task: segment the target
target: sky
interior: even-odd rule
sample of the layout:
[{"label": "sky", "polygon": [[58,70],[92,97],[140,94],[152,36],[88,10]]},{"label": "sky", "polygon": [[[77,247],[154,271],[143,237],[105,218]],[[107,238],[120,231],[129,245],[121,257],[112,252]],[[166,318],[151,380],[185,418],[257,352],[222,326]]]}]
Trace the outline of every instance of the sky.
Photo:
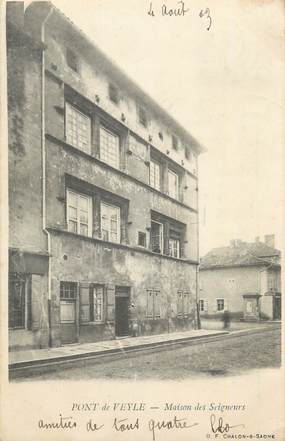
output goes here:
[{"label": "sky", "polygon": [[[200,223],[200,256],[214,247],[227,245],[231,239],[254,240],[258,236],[262,239],[265,234],[276,234],[276,246],[281,246],[284,217],[284,207],[285,99],[285,41],[284,37],[285,3],[281,0],[185,0],[185,16],[161,16],[161,7],[164,3],[170,8],[180,6],[175,0],[152,0],[155,17],[148,15],[150,2],[146,0],[85,0],[78,1],[53,0],[54,4],[66,14],[102,50],[148,93],[183,125],[208,150],[199,157]],[[199,12],[209,7],[212,21],[211,28],[207,30],[209,22],[206,17],[200,17]]]}]

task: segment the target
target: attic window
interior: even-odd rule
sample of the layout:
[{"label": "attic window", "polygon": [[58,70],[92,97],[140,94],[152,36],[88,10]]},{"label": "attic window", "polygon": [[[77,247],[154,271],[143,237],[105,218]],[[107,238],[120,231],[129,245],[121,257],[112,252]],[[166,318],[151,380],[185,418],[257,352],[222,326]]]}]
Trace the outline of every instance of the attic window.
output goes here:
[{"label": "attic window", "polygon": [[174,135],[172,135],[172,146],[174,150],[178,150],[178,138]]},{"label": "attic window", "polygon": [[109,97],[110,99],[113,103],[118,104],[119,100],[119,92],[117,87],[112,84],[109,84]]},{"label": "attic window", "polygon": [[146,111],[143,107],[139,106],[138,109],[138,117],[140,124],[144,126],[145,127],[147,127],[148,123],[148,120]]},{"label": "attic window", "polygon": [[189,160],[191,159],[191,151],[189,147],[187,146],[185,146],[185,158]]},{"label": "attic window", "polygon": [[73,70],[78,73],[79,73],[79,60],[78,56],[71,50],[72,49],[66,48],[66,61],[68,66]]}]

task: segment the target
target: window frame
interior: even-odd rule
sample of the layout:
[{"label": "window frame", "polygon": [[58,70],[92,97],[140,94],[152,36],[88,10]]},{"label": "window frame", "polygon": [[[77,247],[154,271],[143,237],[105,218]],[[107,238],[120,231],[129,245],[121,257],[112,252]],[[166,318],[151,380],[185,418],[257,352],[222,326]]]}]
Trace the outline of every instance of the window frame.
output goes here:
[{"label": "window frame", "polygon": [[144,128],[148,128],[149,122],[148,114],[147,113],[146,109],[142,105],[138,105],[137,107],[138,121],[142,127],[143,126]]},{"label": "window frame", "polygon": [[[66,63],[69,68],[70,69],[74,72],[79,75],[80,73],[81,68],[80,59],[77,53],[73,51],[70,47],[66,47],[65,54]],[[73,65],[73,61],[69,62],[70,60],[69,56],[74,57],[75,62]]]},{"label": "window frame", "polygon": [[[66,216],[67,228],[69,232],[83,236],[88,237],[92,237],[93,229],[93,214],[92,212],[94,207],[93,203],[93,199],[90,195],[82,193],[78,191],[68,187],[66,190]],[[81,233],[80,225],[84,223],[80,219],[80,207],[78,201],[78,196],[87,199],[87,205],[88,203],[87,212],[87,235]],[[77,203],[76,207],[72,207],[69,202],[71,194],[76,195],[77,199]],[[77,218],[71,218],[70,213],[69,207],[73,208],[77,210]],[[69,222],[76,222],[77,227],[77,231],[75,232],[70,229]]]},{"label": "window frame", "polygon": [[[89,323],[99,324],[105,322],[106,313],[105,310],[106,300],[105,290],[105,286],[101,284],[93,284],[90,288],[90,309],[89,316],[90,318]],[[96,311],[95,313],[96,308],[97,300],[95,300],[95,293],[98,294],[97,290],[99,290],[100,288],[101,301],[100,306],[101,304],[101,314],[100,319],[96,319]]]},{"label": "window frame", "polygon": [[119,88],[115,85],[113,83],[109,83],[108,86],[108,96],[111,102],[117,105],[119,104],[120,100]]},{"label": "window frame", "polygon": [[[108,242],[115,243],[121,243],[121,207],[117,205],[115,205],[105,201],[103,198],[100,202],[100,226],[101,238],[106,241]],[[116,232],[118,239],[116,242],[110,240],[110,234],[112,233],[111,228],[111,224],[109,220],[109,225],[110,229],[105,231],[108,231],[108,239],[104,239],[103,236],[103,227],[102,229],[103,223],[102,206],[114,208],[117,210],[118,217],[117,218],[117,232]]]},{"label": "window frame", "polygon": [[[9,273],[8,294],[8,328],[12,330],[31,329],[32,314],[31,307],[31,282],[30,275],[23,273],[24,274],[13,273]],[[21,309],[20,307],[21,315],[21,323],[15,324],[16,320],[14,314],[15,314],[14,301],[14,292],[12,286],[11,286],[13,282],[22,284],[25,286],[21,290]]]},{"label": "window frame", "polygon": [[[168,193],[169,197],[170,197],[177,200],[179,199],[179,175],[173,170],[169,168],[168,169],[167,173],[168,179]],[[175,177],[175,190],[173,194],[171,190],[169,176],[171,175]]]},{"label": "window frame", "polygon": [[[216,298],[216,308],[217,312],[224,312],[225,310],[225,299],[223,298]],[[219,302],[222,301],[223,303],[223,307],[221,310],[219,307]]]},{"label": "window frame", "polygon": [[[92,120],[91,116],[80,109],[74,105],[69,101],[65,100],[65,136],[66,142],[81,151],[85,153],[90,155],[91,153],[92,128]],[[87,135],[86,142],[87,146],[84,150],[79,144],[79,136],[78,125],[79,127],[77,116],[76,119],[76,123],[74,131],[75,132],[76,142],[74,142],[72,138],[69,134],[69,125],[70,123],[68,119],[69,117],[68,111],[74,112],[78,116],[82,117],[88,122],[87,127]]]},{"label": "window frame", "polygon": [[[149,185],[153,188],[159,191],[161,191],[161,170],[162,164],[157,160],[153,158],[150,158],[149,167]],[[154,174],[154,180],[152,184],[151,175],[151,168],[154,167],[153,170],[154,171],[153,176]],[[158,187],[156,184],[156,178],[158,175]],[[158,173],[155,172],[158,170]]]},{"label": "window frame", "polygon": [[172,148],[176,151],[178,151],[179,147],[179,141],[178,137],[174,134],[172,134]]},{"label": "window frame", "polygon": [[[169,257],[170,256],[176,258],[181,258],[181,240],[182,239],[178,238],[171,237],[171,233],[168,240]],[[171,241],[172,241],[176,242],[177,248],[176,246],[177,251],[177,255],[172,254],[171,250],[172,251],[174,251],[175,248],[172,248],[170,245]]]},{"label": "window frame", "polygon": [[[109,128],[104,124],[100,123],[99,130],[99,154],[100,160],[108,165],[117,169],[120,169],[121,161],[120,155],[121,149],[121,138],[119,134],[115,131]],[[110,161],[109,162],[108,156],[110,156],[110,145],[108,142],[107,151],[105,148],[105,156],[104,158],[102,154],[103,152],[103,145],[101,135],[101,131],[104,131],[107,135],[117,139],[117,154],[113,156],[115,156],[116,160],[114,163]]]},{"label": "window frame", "polygon": [[[158,254],[163,254],[164,250],[164,224],[158,221],[151,219],[151,223],[150,238],[150,244],[152,252],[154,252]],[[159,241],[159,247],[160,251],[154,251],[153,247],[152,234],[152,224],[154,223],[160,226]]]},{"label": "window frame", "polygon": [[[138,246],[145,248],[146,248],[146,233],[144,232],[138,231]],[[141,243],[140,242],[140,237],[143,237],[143,244]]]},{"label": "window frame", "polygon": [[[199,299],[199,311],[201,312],[205,312],[205,300],[203,299]],[[204,305],[203,306],[203,307],[200,306]]]}]

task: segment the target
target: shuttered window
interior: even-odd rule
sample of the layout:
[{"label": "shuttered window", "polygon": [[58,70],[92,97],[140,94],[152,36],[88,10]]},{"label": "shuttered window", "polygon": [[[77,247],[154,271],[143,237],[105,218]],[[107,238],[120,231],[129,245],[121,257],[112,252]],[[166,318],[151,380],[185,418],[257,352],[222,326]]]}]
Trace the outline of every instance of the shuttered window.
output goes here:
[{"label": "shuttered window", "polygon": [[178,183],[179,185],[179,179],[177,174],[171,170],[168,170],[168,192],[169,196],[175,199],[178,199],[179,194],[178,193],[179,188]]},{"label": "shuttered window", "polygon": [[178,291],[177,294],[177,316],[180,317],[186,317],[189,315],[190,311],[190,293],[186,291]]},{"label": "shuttered window", "polygon": [[160,291],[156,290],[148,290],[147,293],[147,309],[146,314],[148,318],[157,319],[155,318],[160,318],[160,305],[161,301],[160,296]]}]

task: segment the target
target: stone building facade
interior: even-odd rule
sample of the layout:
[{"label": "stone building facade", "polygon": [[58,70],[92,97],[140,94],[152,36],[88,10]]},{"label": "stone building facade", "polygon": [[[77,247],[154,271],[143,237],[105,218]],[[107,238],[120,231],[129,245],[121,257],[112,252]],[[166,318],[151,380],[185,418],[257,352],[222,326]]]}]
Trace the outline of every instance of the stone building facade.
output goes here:
[{"label": "stone building facade", "polygon": [[198,155],[204,150],[193,136],[120,70],[64,15],[48,2],[32,2],[24,12],[22,2],[7,2],[8,107],[9,119],[9,198],[10,220],[9,277],[9,334],[11,348],[57,346],[75,342],[95,341],[131,335],[142,335],[194,328],[196,320],[198,249]]}]

